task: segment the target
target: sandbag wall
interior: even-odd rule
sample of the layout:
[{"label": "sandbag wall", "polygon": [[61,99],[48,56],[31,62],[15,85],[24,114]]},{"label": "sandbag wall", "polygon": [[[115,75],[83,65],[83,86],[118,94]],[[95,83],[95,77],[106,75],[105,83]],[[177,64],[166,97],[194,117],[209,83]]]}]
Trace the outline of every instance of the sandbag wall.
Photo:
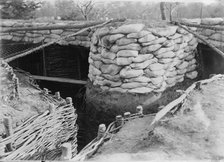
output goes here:
[{"label": "sandbag wall", "polygon": [[[127,24],[117,27],[105,27],[98,30],[92,35],[89,59],[89,63],[90,63],[88,76],[93,85],[98,86],[103,90],[114,91],[125,93],[139,93],[162,92],[168,87],[173,87],[176,83],[184,81],[185,76],[187,78],[193,79],[197,77],[195,53],[196,53],[197,39],[191,34],[176,26],[170,26],[151,28],[146,27],[144,24]],[[192,30],[196,30],[196,28],[191,28]]]},{"label": "sandbag wall", "polygon": [[[1,33],[0,31],[0,39],[3,40],[8,40],[18,42],[36,43],[40,43],[45,42],[43,43],[54,41],[64,36],[72,34],[73,34],[81,29],[54,29],[50,30],[42,30],[22,31],[15,31],[7,33]],[[86,23],[84,22],[76,22],[66,21],[46,22],[36,22],[29,20],[6,20],[2,19],[0,20],[1,22],[2,30],[10,28],[29,27],[42,27],[64,25],[75,25],[79,24],[80,25]],[[92,34],[92,31],[87,31],[75,36],[73,36],[59,42],[57,42],[57,44],[62,45],[76,45],[83,46],[89,48],[90,46],[90,38]]]},{"label": "sandbag wall", "polygon": [[[222,30],[214,30],[216,29],[197,28],[197,33],[206,40],[210,43],[214,45],[215,47],[219,48],[219,49],[224,51],[224,31]],[[201,19],[185,19],[181,21],[188,23],[192,23],[200,25],[205,25],[211,27],[224,27],[224,19],[222,18],[205,18]],[[201,43],[205,43],[200,40],[198,40],[200,44]]]}]

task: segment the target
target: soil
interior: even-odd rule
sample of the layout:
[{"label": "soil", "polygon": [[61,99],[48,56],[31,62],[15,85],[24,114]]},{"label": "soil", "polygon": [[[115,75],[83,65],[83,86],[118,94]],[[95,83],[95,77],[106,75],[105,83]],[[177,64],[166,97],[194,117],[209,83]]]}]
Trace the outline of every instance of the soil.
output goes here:
[{"label": "soil", "polygon": [[153,118],[152,116],[136,119],[128,122],[124,126],[117,134],[113,136],[111,140],[103,144],[91,160],[108,161],[113,161],[117,160],[121,161],[138,160],[213,160],[224,160],[224,105],[224,79],[222,79],[203,85],[200,90],[195,90],[189,95],[180,109],[175,115],[164,117],[152,133],[149,134],[149,126]]}]

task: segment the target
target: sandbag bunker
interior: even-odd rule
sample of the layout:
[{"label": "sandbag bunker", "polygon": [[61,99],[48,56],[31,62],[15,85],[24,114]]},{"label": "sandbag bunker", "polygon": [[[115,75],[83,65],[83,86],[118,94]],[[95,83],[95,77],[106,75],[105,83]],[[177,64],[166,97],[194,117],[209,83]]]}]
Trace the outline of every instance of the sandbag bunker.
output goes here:
[{"label": "sandbag bunker", "polygon": [[[199,73],[196,70],[197,65],[195,57],[197,45],[198,43],[196,38],[192,34],[177,26],[167,25],[160,27],[156,27],[150,28],[145,25],[140,23],[141,24],[125,24],[118,27],[106,27],[96,30],[91,39],[91,43],[89,59],[89,72],[88,77],[94,86],[100,86],[101,89],[106,91],[126,93],[143,94],[153,92],[163,92],[167,87],[171,87],[179,82],[183,82],[184,78],[195,79]],[[191,27],[191,31],[196,31],[196,28]]]}]

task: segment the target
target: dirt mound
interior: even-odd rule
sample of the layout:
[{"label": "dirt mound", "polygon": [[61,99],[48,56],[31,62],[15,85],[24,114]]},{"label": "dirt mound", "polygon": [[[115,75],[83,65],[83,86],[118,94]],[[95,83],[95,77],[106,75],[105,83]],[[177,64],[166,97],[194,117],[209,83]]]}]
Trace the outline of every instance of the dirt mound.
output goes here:
[{"label": "dirt mound", "polygon": [[195,160],[207,159],[218,160],[224,159],[224,124],[223,126],[224,118],[224,111],[223,107],[224,103],[224,80],[222,79],[210,83],[201,87],[201,90],[195,90],[188,96],[180,110],[174,116],[170,116],[162,119],[152,133],[149,134],[149,126],[153,118],[149,116],[141,119],[137,119],[127,123],[110,141],[105,143],[98,151],[98,152],[93,159],[96,160],[125,160]]}]

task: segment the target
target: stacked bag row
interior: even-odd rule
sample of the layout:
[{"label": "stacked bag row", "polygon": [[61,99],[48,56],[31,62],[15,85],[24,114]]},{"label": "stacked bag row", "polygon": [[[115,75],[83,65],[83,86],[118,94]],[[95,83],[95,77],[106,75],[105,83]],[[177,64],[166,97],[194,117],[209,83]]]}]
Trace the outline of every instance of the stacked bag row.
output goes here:
[{"label": "stacked bag row", "polygon": [[96,30],[92,37],[89,59],[89,72],[88,76],[93,85],[98,85],[104,90],[115,91],[125,93],[139,93],[162,92],[168,87],[173,87],[176,83],[184,81],[184,77],[192,79],[197,77],[195,53],[196,53],[197,39],[191,34],[176,26],[168,26],[161,28],[148,28],[143,24],[130,24],[126,25],[123,25],[117,28],[106,27]]}]

